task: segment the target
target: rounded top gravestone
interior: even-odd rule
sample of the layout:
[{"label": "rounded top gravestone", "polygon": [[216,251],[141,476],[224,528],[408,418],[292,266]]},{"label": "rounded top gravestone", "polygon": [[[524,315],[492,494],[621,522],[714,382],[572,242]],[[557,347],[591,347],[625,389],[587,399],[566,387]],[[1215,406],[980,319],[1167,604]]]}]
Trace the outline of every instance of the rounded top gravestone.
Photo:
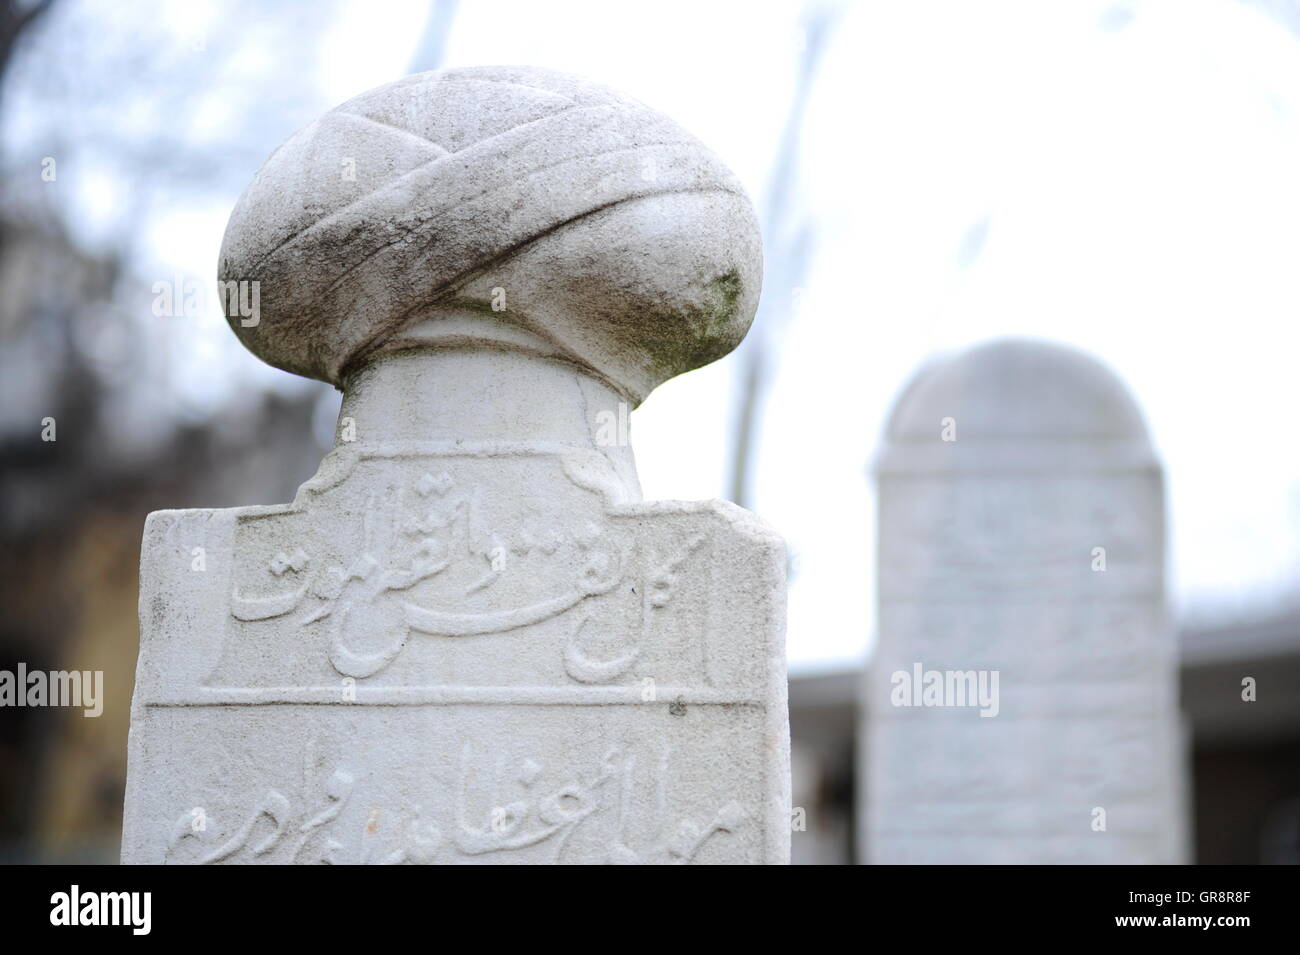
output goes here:
[{"label": "rounded top gravestone", "polygon": [[1030,339],[1007,338],[986,343],[933,362],[917,374],[896,402],[890,415],[877,471],[1019,469],[1153,467],[1157,464],[1140,410],[1123,382],[1100,361],[1071,347]]},{"label": "rounded top gravestone", "polygon": [[895,405],[877,467],[876,648],[862,691],[866,720],[859,753],[865,812],[859,829],[864,858],[879,864],[1168,864],[1182,861],[1182,751],[1179,739],[1177,644],[1166,606],[1164,480],[1141,414],[1126,385],[1102,363],[1071,348],[1036,340],[1002,339],[935,361],[916,375]]},{"label": "rounded top gravestone", "polygon": [[218,267],[223,282],[258,282],[259,312],[256,323],[231,316],[230,325],[249,349],[275,367],[342,386],[351,372],[378,355],[413,349],[479,345],[572,363],[637,404],[661,381],[724,356],[741,341],[754,315],[761,281],[761,244],[753,208],[735,178],[709,150],[667,118],[620,94],[580,77],[529,67],[484,67],[417,74],[360,95],[290,137],[263,165],[231,214]]}]

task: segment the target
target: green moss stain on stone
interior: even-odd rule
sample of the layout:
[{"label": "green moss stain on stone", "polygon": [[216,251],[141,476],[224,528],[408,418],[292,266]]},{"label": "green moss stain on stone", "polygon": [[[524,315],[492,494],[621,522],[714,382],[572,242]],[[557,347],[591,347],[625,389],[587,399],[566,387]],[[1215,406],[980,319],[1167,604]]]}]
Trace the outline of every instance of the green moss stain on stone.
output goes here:
[{"label": "green moss stain on stone", "polygon": [[661,317],[665,323],[679,330],[677,334],[661,339],[651,338],[647,344],[649,358],[656,370],[670,375],[708,363],[728,353],[739,343],[745,329],[734,328],[742,287],[742,277],[734,268],[706,283],[699,305],[693,305],[677,313]]}]

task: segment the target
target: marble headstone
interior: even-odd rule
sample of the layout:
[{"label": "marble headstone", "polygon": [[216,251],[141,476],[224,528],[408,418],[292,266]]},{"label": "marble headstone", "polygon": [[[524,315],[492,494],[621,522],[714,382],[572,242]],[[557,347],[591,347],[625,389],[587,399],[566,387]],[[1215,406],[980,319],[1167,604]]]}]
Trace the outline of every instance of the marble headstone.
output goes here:
[{"label": "marble headstone", "polygon": [[789,766],[784,644],[784,544],[753,516],[728,502],[643,502],[628,437],[628,413],[665,379],[715,360],[738,345],[755,314],[762,256],[753,208],[733,176],[695,138],[637,102],[584,79],[532,68],[479,68],[415,75],[352,99],[291,137],[264,164],[230,216],[218,272],[231,293],[230,326],[252,352],[276,367],[336,384],[344,393],[335,446],[289,505],[153,512],[146,523],[141,573],[141,645],[133,705],[122,858],[127,863],[780,863],[789,859]]},{"label": "marble headstone", "polygon": [[1061,346],[1005,339],[932,363],[918,373],[894,407],[878,462],[878,639],[864,690],[867,727],[860,765],[865,784],[864,857],[875,863],[1171,863],[1183,860],[1182,747],[1178,716],[1176,647],[1165,604],[1165,511],[1162,475],[1138,408],[1119,379],[1092,358]]}]

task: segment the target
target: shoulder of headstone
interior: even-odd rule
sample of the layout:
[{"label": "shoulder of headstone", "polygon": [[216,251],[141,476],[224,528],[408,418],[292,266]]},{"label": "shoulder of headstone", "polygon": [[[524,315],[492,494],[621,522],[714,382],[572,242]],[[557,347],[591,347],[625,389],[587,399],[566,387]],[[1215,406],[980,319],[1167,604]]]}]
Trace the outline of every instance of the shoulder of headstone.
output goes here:
[{"label": "shoulder of headstone", "polygon": [[182,522],[209,519],[218,509],[204,508],[200,509],[163,509],[149,512],[145,518],[144,527],[144,537],[146,541],[166,533],[169,529]]},{"label": "shoulder of headstone", "polygon": [[149,512],[144,520],[144,534],[146,538],[166,531],[177,524],[215,523],[223,520],[244,516],[268,515],[285,512],[292,509],[292,505],[278,504],[274,505],[251,505],[223,508],[200,508],[162,509]]},{"label": "shoulder of headstone", "polygon": [[784,563],[787,545],[781,535],[759,516],[729,501],[718,499],[700,501],[649,501],[634,505],[634,509],[641,514],[650,516],[663,515],[691,515],[702,520],[712,522],[726,532],[750,542],[758,549],[771,551],[779,555]]},{"label": "shoulder of headstone", "polygon": [[298,508],[293,504],[255,505],[224,508],[165,509],[150,512],[145,518],[142,537],[141,570],[149,563],[167,565],[182,550],[190,554],[196,546],[206,552],[213,548],[228,548],[232,546],[234,529],[242,518],[278,515],[295,512]]},{"label": "shoulder of headstone", "polygon": [[700,503],[703,510],[725,525],[735,533],[761,546],[779,551],[784,558],[786,545],[784,538],[764,520],[756,514],[729,501],[720,499],[712,499]]}]

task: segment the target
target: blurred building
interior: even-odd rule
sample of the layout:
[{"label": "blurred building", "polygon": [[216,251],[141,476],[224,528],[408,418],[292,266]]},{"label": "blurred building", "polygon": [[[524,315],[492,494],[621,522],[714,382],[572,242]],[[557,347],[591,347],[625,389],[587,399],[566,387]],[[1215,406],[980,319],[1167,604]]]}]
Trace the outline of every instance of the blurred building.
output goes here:
[{"label": "blurred building", "polygon": [[[118,857],[129,711],[138,645],[138,569],[144,517],[154,509],[288,501],[300,482],[313,473],[323,451],[314,425],[319,389],[292,398],[256,392],[207,423],[186,424],[165,413],[151,415],[152,433],[133,434],[118,399],[134,386],[131,361],[146,352],[141,325],[125,320],[115,307],[126,289],[150,288],[113,261],[83,253],[49,222],[5,219],[0,224],[0,347],[5,357],[0,379],[0,644],[0,670],[101,670],[104,675],[104,710],[99,718],[85,718],[80,709],[6,707],[0,714],[0,862],[51,861],[115,862]],[[45,419],[54,419],[56,441],[41,440]]]}]

